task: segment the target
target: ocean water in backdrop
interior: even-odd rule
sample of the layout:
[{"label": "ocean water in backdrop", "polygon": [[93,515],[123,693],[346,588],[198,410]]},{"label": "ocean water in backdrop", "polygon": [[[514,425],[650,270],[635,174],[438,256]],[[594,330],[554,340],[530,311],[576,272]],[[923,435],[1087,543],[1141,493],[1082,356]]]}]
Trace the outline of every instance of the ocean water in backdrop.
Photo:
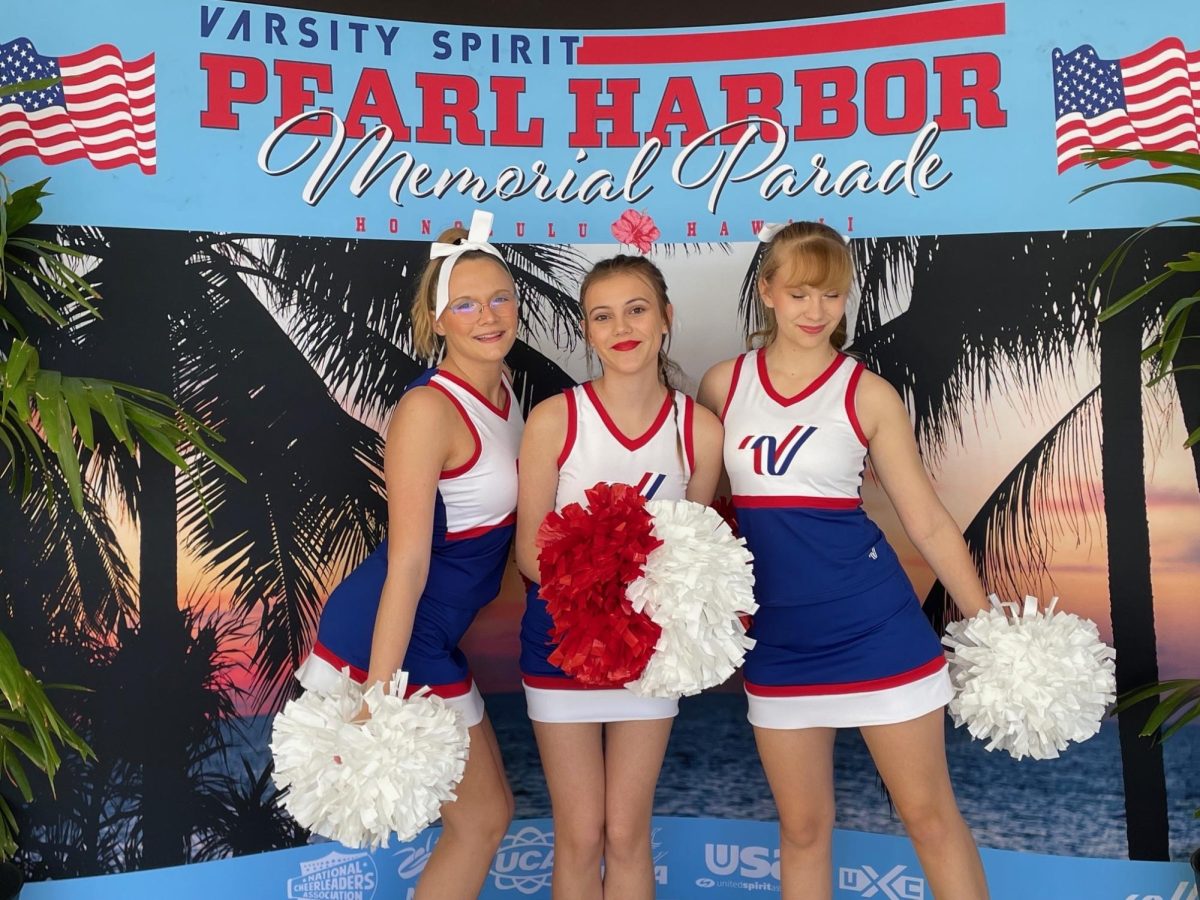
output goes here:
[{"label": "ocean water in backdrop", "polygon": [[[1006,754],[988,751],[947,719],[947,756],[958,803],[980,846],[1070,856],[1126,858],[1127,850],[1119,744],[1116,724],[1108,721],[1093,739],[1070,747],[1058,760],[1014,760]],[[745,716],[745,700],[741,694],[717,693],[682,699],[656,793],[655,814],[773,820],[777,817]],[[879,787],[874,766],[857,730],[840,731],[835,748],[837,828],[902,835],[903,829]],[[522,694],[490,694],[485,697],[513,788],[517,819],[550,816],[550,804]],[[1183,860],[1200,845],[1200,822],[1192,814],[1200,804],[1200,724],[1185,728],[1164,745],[1167,778],[1172,859]],[[258,766],[266,764],[270,719],[260,716],[243,722],[246,741],[243,751]]]}]

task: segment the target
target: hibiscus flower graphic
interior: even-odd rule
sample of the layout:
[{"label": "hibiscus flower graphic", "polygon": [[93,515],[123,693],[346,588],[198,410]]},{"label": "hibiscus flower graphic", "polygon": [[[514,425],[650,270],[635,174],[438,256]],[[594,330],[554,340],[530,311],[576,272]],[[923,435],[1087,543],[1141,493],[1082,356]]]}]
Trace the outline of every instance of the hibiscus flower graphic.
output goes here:
[{"label": "hibiscus flower graphic", "polygon": [[643,254],[648,252],[661,233],[651,217],[646,213],[633,210],[627,210],[611,225],[611,231],[613,235],[620,243],[633,245]]}]

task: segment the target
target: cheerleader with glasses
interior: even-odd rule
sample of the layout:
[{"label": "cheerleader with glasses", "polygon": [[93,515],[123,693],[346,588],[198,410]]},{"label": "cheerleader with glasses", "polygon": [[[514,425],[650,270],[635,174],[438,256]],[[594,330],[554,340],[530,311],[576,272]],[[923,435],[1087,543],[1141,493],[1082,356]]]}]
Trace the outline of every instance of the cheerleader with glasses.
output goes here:
[{"label": "cheerleader with glasses", "polygon": [[415,889],[418,900],[465,900],[479,896],[494,854],[512,818],[513,802],[495,737],[459,642],[478,611],[498,594],[513,535],[517,494],[517,455],[524,423],[503,363],[517,336],[517,300],[513,278],[497,250],[487,242],[493,216],[476,212],[469,232],[451,228],[434,243],[412,307],[413,339],[417,355],[432,359],[441,347],[441,361],[409,385],[389,419],[384,464],[389,514],[388,539],[332,593],[322,614],[316,646],[297,674],[305,688],[325,690],[344,668],[360,683],[388,682],[399,668],[409,673],[409,694],[426,685],[461,715],[469,730],[469,755],[456,800],[441,807],[442,833]]}]

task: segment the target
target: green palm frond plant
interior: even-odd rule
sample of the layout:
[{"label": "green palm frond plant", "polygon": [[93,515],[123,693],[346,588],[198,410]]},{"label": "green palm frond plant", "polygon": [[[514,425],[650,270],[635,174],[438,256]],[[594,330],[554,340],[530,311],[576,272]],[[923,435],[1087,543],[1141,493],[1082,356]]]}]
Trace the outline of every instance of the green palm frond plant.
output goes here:
[{"label": "green palm frond plant", "polygon": [[[1133,233],[1119,244],[1101,264],[1091,285],[1093,294],[1099,289],[1103,302],[1098,321],[1104,322],[1126,310],[1168,283],[1178,286],[1178,275],[1187,283],[1183,296],[1171,305],[1163,317],[1159,331],[1143,353],[1143,361],[1155,360],[1155,370],[1147,386],[1182,373],[1200,371],[1200,355],[1189,342],[1200,340],[1194,323],[1189,329],[1189,317],[1200,296],[1200,250],[1186,252],[1183,257],[1166,263],[1163,271],[1115,299],[1111,297],[1113,283],[1130,252],[1141,241],[1162,228],[1175,225],[1200,225],[1200,215],[1177,217],[1154,223]],[[1170,171],[1110,180],[1086,188],[1076,198],[1119,184],[1161,184],[1184,187],[1200,191],[1200,154],[1190,152],[1130,150],[1093,150],[1083,156],[1090,166],[1105,161],[1139,161],[1184,169],[1189,171]],[[1185,445],[1190,447],[1200,441],[1200,426],[1190,428]]]},{"label": "green palm frond plant", "polygon": [[[1169,226],[1200,225],[1200,215],[1177,217],[1154,223],[1130,234],[1103,260],[1091,285],[1091,294],[1100,296],[1102,305],[1098,318],[1102,323],[1147,301],[1152,294],[1161,299],[1163,292],[1174,289],[1180,296],[1169,304],[1141,358],[1153,369],[1146,386],[1153,386],[1170,377],[1180,395],[1196,386],[1182,383],[1200,368],[1200,320],[1190,315],[1200,300],[1200,249],[1186,251],[1182,256],[1164,263],[1163,270],[1114,299],[1113,283],[1128,255],[1140,241]],[[1157,697],[1157,703],[1148,713],[1139,734],[1157,744],[1167,740],[1184,727],[1200,719],[1200,678],[1183,678],[1150,683],[1123,693],[1111,715],[1116,715]],[[1091,167],[1103,161],[1144,162],[1170,170],[1106,181],[1086,188],[1077,198],[1118,184],[1154,184],[1188,188],[1200,192],[1200,154],[1189,152],[1097,149],[1083,155]],[[1185,417],[1185,425],[1189,432],[1184,445],[1191,448],[1200,441],[1200,424]],[[1200,819],[1200,807],[1194,815]]]},{"label": "green palm frond plant", "polygon": [[[85,467],[99,446],[122,446],[131,460],[145,459],[146,454],[160,456],[188,475],[199,459],[245,480],[213,447],[221,438],[211,426],[188,414],[166,394],[103,378],[76,376],[42,366],[33,326],[70,330],[84,320],[100,317],[98,292],[81,273],[84,254],[37,236],[31,229],[42,214],[47,179],[14,190],[0,172],[0,478],[16,503],[64,506],[65,497],[78,516],[93,505],[85,481]],[[94,755],[88,745],[52,705],[46,689],[69,686],[44,684],[22,664],[10,640],[0,633],[0,774],[27,803],[35,793],[27,769],[30,765],[44,775],[52,792],[64,748],[87,760]],[[8,859],[16,850],[17,823],[7,799],[0,794],[0,859]],[[7,86],[0,96],[49,87],[54,78]]]}]

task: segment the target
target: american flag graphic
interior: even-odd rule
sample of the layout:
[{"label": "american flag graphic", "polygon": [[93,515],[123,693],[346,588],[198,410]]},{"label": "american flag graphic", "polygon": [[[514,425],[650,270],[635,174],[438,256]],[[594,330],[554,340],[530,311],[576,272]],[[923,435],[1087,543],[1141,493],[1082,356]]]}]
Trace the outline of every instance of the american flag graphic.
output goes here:
[{"label": "american flag graphic", "polygon": [[1181,40],[1172,36],[1130,56],[1115,60],[1101,59],[1091,45],[1085,44],[1068,54],[1056,48],[1053,52],[1058,173],[1080,163],[1082,153],[1093,148],[1200,152],[1200,51],[1187,51]]},{"label": "american flag graphic", "polygon": [[0,45],[0,87],[37,79],[58,77],[62,80],[50,87],[0,97],[0,165],[18,156],[35,155],[46,163],[55,164],[85,157],[97,168],[106,169],[136,163],[144,173],[153,174],[156,169],[154,54],[127,63],[112,45],[100,45],[81,53],[54,58],[40,55],[26,37]]}]

